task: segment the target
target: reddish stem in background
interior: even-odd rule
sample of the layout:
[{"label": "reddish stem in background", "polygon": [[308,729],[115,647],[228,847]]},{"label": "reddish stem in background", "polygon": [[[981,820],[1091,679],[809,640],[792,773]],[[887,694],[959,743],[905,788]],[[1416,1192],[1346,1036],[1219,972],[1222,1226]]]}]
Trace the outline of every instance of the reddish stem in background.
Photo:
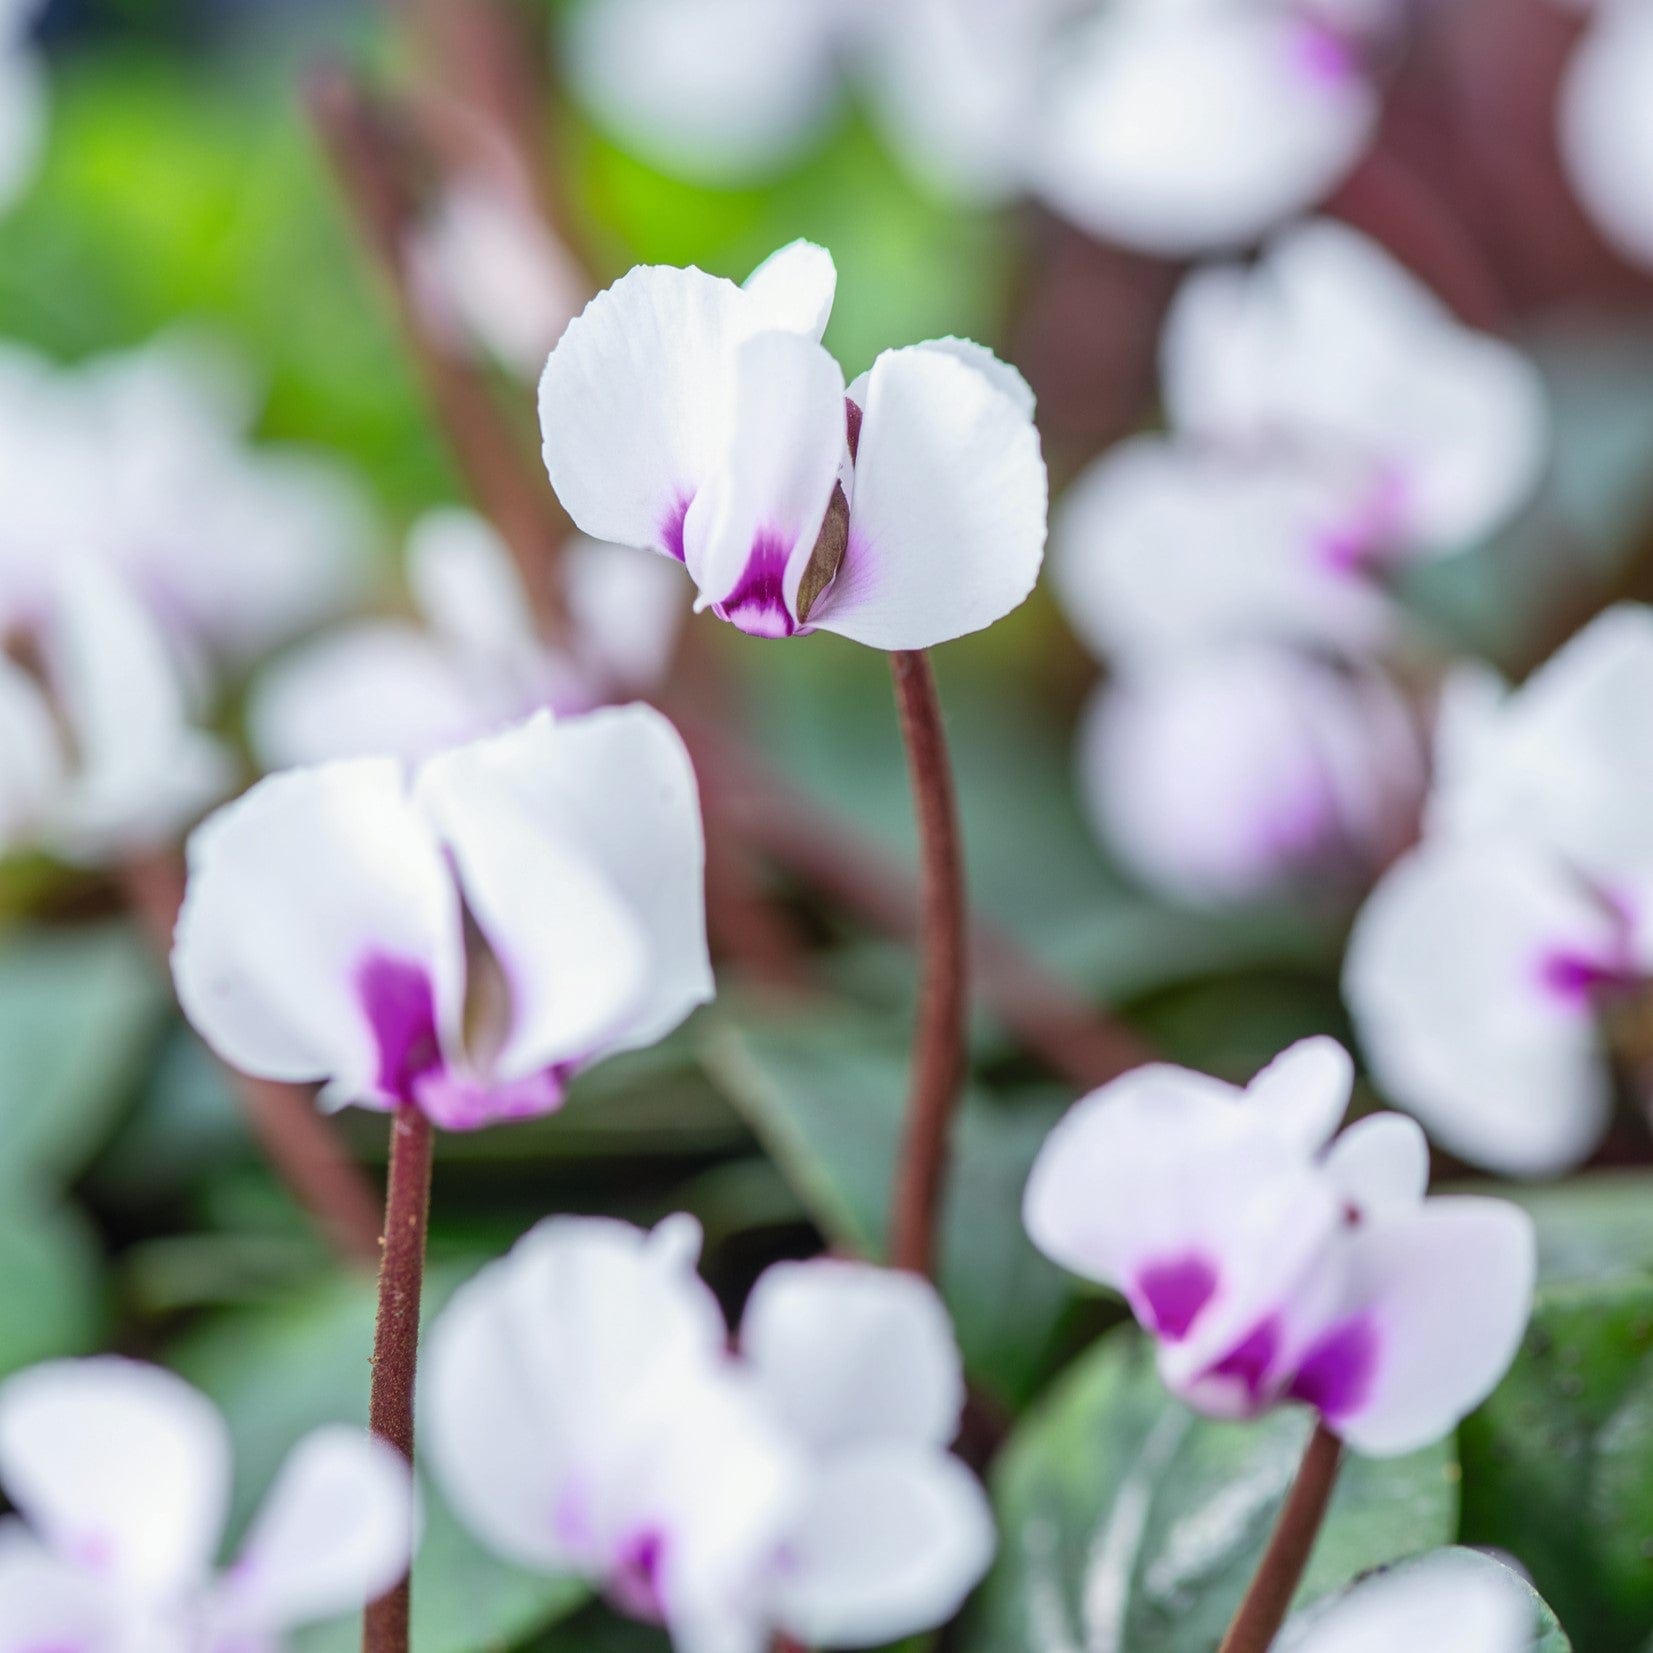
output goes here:
[{"label": "reddish stem in background", "polygon": [[[359,1267],[372,1267],[378,1262],[380,1225],[377,1199],[366,1176],[346,1152],[333,1128],[316,1110],[313,1097],[303,1088],[251,1077],[225,1066],[224,1070],[257,1143],[273,1170],[342,1260]],[[168,955],[186,882],[182,858],[170,852],[130,858],[117,873],[128,904],[163,962]]]},{"label": "reddish stem in background", "polygon": [[1317,1424],[1258,1570],[1219,1649],[1219,1653],[1267,1653],[1284,1622],[1321,1527],[1335,1484],[1342,1457],[1342,1443],[1322,1424]]},{"label": "reddish stem in background", "polygon": [[[392,1117],[382,1260],[379,1282],[370,1400],[370,1430],[394,1447],[412,1465],[414,1458],[416,1370],[432,1164],[432,1126],[418,1107],[403,1103]],[[364,1620],[363,1653],[408,1653],[411,1587],[410,1576],[367,1608]]]},{"label": "reddish stem in background", "polygon": [[938,1224],[951,1126],[965,1075],[968,996],[968,956],[963,865],[953,781],[935,681],[927,653],[902,651],[891,654],[892,674],[914,798],[921,854],[920,991],[905,1126],[895,1173],[889,1250],[893,1265],[925,1275],[934,1274]]}]

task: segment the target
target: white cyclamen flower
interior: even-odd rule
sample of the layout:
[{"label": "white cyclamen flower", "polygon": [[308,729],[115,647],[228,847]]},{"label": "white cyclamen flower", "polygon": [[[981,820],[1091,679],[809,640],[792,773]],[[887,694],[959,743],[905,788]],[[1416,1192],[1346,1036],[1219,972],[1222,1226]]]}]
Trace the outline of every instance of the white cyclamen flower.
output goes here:
[{"label": "white cyclamen flower", "polygon": [[399,760],[365,758],[272,776],[207,821],[189,840],[190,878],[172,958],[180,1002],[202,1037],[233,1067],[274,1080],[325,1082],[324,1101],[386,1109],[413,1103],[444,1128],[465,1129],[555,1110],[571,1075],[607,1054],[655,1043],[713,994],[704,928],[703,843],[694,775],[681,742],[664,717],[640,705],[556,721],[544,712],[515,730],[430,758],[410,779]]},{"label": "white cyclamen flower", "polygon": [[0,1487],[20,1517],[0,1524],[0,1653],[276,1653],[290,1630],[363,1607],[406,1575],[413,1547],[413,1487],[408,1466],[390,1446],[349,1427],[324,1428],[303,1439],[291,1454],[231,1566],[216,1570],[229,1509],[231,1444],[223,1419],[206,1398],[167,1371],[112,1357],[50,1363],[24,1372],[0,1385]]},{"label": "white cyclamen flower", "polygon": [[1044,88],[1031,165],[1036,190],[1060,212],[1096,235],[1150,252],[1178,257],[1243,245],[1327,195],[1363,154],[1376,130],[1380,98],[1363,60],[1371,44],[1342,9],[1303,0],[1111,0],[1064,43],[1049,85]]},{"label": "white cyclamen flower", "polygon": [[1350,1098],[1353,1065],[1333,1040],[1313,1039],[1291,1048],[1244,1089],[1187,1070],[1157,1065],[1142,1068],[1084,1098],[1054,1130],[1037,1159],[1026,1192],[1025,1219],[1034,1242],[1058,1263],[1120,1291],[1157,1345],[1160,1372],[1170,1389],[1194,1408],[1219,1416],[1249,1417],[1283,1402],[1307,1403],[1353,1450],[1382,1457],[1418,1449],[1442,1437],[1490,1392],[1516,1353],[1530,1310],[1536,1257],[1530,1218],[1502,1201],[1468,1197],[1425,1199],[1428,1149],[1416,1124],[1398,1115],[1373,1115],[1331,1140]]},{"label": "white cyclamen flower", "polygon": [[1434,1552],[1363,1579],[1336,1596],[1289,1620],[1273,1647],[1273,1653],[1393,1653],[1400,1648],[1415,1653],[1535,1653],[1537,1628],[1533,1594],[1518,1575],[1497,1561],[1472,1551],[1454,1549]]},{"label": "white cyclamen flower", "polygon": [[116,571],[99,560],[64,552],[52,568],[30,577],[28,591],[6,590],[6,570],[0,567],[0,851],[33,846],[75,861],[96,863],[167,841],[228,787],[234,770],[226,750],[195,723],[190,697],[167,645],[148,613]]},{"label": "white cyclamen flower", "polygon": [[1618,251],[1643,266],[1653,266],[1653,222],[1646,205],[1653,196],[1653,9],[1642,0],[1600,0],[1589,8],[1594,13],[1563,80],[1559,108],[1560,151],[1575,192],[1597,226]]},{"label": "white cyclamen flower", "polygon": [[1466,674],[1448,685],[1438,737],[1437,777],[1424,843],[1381,881],[1356,923],[1345,969],[1345,994],[1378,1082],[1397,1103],[1417,1115],[1444,1146],[1475,1163],[1518,1175],[1552,1175],[1586,1158],[1606,1132],[1614,1093],[1607,1032],[1644,992],[1653,970],[1653,744],[1642,709],[1653,690],[1653,610],[1625,605],[1598,618],[1516,691],[1506,694],[1484,674]]},{"label": "white cyclamen flower", "polygon": [[984,1571],[992,1551],[991,1523],[982,1490],[945,1448],[956,1429],[964,1386],[946,1314],[925,1282],[852,1263],[781,1264],[760,1279],[742,1324],[740,1355],[731,1355],[717,1303],[693,1271],[700,1238],[693,1220],[677,1216],[648,1235],[607,1219],[551,1219],[457,1293],[432,1330],[426,1400],[432,1458],[454,1508],[490,1546],[521,1565],[587,1577],[630,1614],[663,1623],[687,1653],[757,1653],[778,1630],[814,1645],[874,1646],[929,1628],[950,1616]]},{"label": "white cyclamen flower", "polygon": [[774,255],[741,287],[691,268],[639,267],[596,298],[553,350],[540,386],[540,413],[550,479],[576,525],[596,538],[655,550],[685,563],[705,606],[752,634],[774,637],[823,628],[881,649],[919,649],[986,627],[1019,605],[1036,581],[1045,539],[1047,485],[1029,390],[1020,376],[980,346],[949,339],[887,352],[846,391],[840,366],[820,344],[837,281],[829,254],[799,242]]},{"label": "white cyclamen flower", "polygon": [[1184,283],[1168,319],[1161,362],[1168,416],[1178,434],[1243,452],[1303,454],[1362,472],[1362,496],[1344,531],[1348,561],[1462,550],[1500,526],[1529,497],[1544,468],[1549,427],[1544,389],[1536,368],[1508,344],[1460,325],[1440,301],[1378,245],[1341,223],[1318,221],[1284,233],[1253,267],[1220,267],[1197,272]]},{"label": "white cyclamen flower", "polygon": [[487,522],[462,509],[431,511],[415,525],[408,540],[408,576],[419,621],[368,620],[301,646],[260,675],[247,712],[253,751],[268,770],[344,757],[391,755],[415,759],[500,729],[540,709],[577,712],[656,686],[664,675],[685,607],[680,579],[661,559],[643,550],[606,546],[578,537],[562,549],[561,561],[572,643],[556,650],[540,641],[526,592],[503,543]]},{"label": "white cyclamen flower", "polygon": [[1197,903],[1241,901],[1289,892],[1358,890],[1411,839],[1424,787],[1423,745],[1402,697],[1381,675],[1344,670],[1288,649],[1239,647],[1131,662],[1097,691],[1078,735],[1080,793],[1103,839],[1134,874],[1173,900]]}]

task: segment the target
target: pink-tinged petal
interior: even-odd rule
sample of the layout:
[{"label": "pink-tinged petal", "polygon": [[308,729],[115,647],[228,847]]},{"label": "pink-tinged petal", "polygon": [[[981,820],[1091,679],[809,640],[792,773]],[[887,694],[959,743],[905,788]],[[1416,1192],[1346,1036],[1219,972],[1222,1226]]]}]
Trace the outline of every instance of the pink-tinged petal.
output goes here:
[{"label": "pink-tinged petal", "polygon": [[752,337],[738,352],[735,414],[723,463],[700,490],[684,521],[685,560],[705,606],[755,636],[790,636],[799,626],[798,584],[817,544],[845,453],[844,384],[838,364],[814,341],[797,333],[772,331]]},{"label": "pink-tinged petal", "polygon": [[796,333],[819,343],[828,323],[836,294],[837,271],[829,250],[801,239],[782,248],[761,263],[743,283],[745,291],[760,305],[769,327]]},{"label": "pink-tinged petal", "polygon": [[408,799],[401,765],[391,759],[365,759],[274,775],[213,816],[189,840],[190,878],[173,948],[173,972],[181,1003],[193,1025],[225,1060],[247,1072],[290,1081],[326,1080],[330,1100],[386,1107],[403,1098],[380,1083],[386,1071],[406,1071],[411,1045],[430,1031],[419,1022],[421,994],[444,1040],[459,1030],[464,988],[462,927],[457,895],[440,843]]},{"label": "pink-tinged petal", "polygon": [[1536,1616],[1532,1591],[1514,1571],[1488,1556],[1467,1550],[1438,1551],[1367,1577],[1339,1595],[1289,1620],[1275,1653],[1391,1653],[1408,1647],[1423,1653],[1526,1653],[1534,1646]]},{"label": "pink-tinged petal", "polygon": [[815,1479],[806,1507],[791,1537],[775,1609],[784,1629],[806,1645],[854,1648],[879,1646],[948,1622],[987,1570],[995,1548],[994,1522],[981,1486],[957,1458],[916,1444],[891,1442],[836,1458]]},{"label": "pink-tinged petal", "polygon": [[1530,1217],[1512,1205],[1494,1199],[1439,1198],[1410,1213],[1368,1217],[1348,1238],[1351,1258],[1345,1315],[1310,1356],[1313,1401],[1354,1450],[1384,1457],[1416,1450],[1441,1438],[1490,1393],[1507,1369],[1519,1346],[1530,1313],[1535,1273],[1535,1241]]},{"label": "pink-tinged petal", "polygon": [[1354,1064],[1348,1052],[1333,1038],[1318,1036],[1298,1041],[1261,1070],[1246,1088],[1247,1104],[1257,1111],[1258,1120],[1307,1152],[1315,1152],[1327,1144],[1348,1110],[1354,1082]]},{"label": "pink-tinged petal", "polygon": [[553,488],[578,528],[595,538],[680,555],[683,514],[697,492],[723,463],[734,414],[738,346],[764,323],[761,306],[734,284],[691,268],[638,267],[593,299],[551,352],[538,392],[545,461]]},{"label": "pink-tinged petal", "polygon": [[1363,478],[1343,464],[1300,455],[1239,455],[1157,437],[1139,437],[1122,444],[1087,470],[1066,495],[1056,516],[1054,567],[1057,591],[1071,625],[1095,652],[1158,655],[1169,649],[1201,650],[1215,641],[1309,644],[1360,655],[1380,643],[1397,629],[1393,601],[1354,564],[1328,550],[1345,542],[1365,510]]},{"label": "pink-tinged petal", "polygon": [[248,1634],[295,1628],[359,1608],[384,1593],[406,1575],[414,1548],[415,1518],[413,1478],[406,1462],[386,1442],[340,1425],[314,1432],[295,1447],[261,1508],[237,1560],[216,1593],[215,1616],[224,1631]]},{"label": "pink-tinged petal", "polygon": [[1242,244],[1326,194],[1366,148],[1376,124],[1379,98],[1347,58],[1330,74],[1324,40],[1283,7],[1167,5],[1127,0],[1103,10],[1069,37],[1044,101],[1033,160],[1035,186],[1056,209],[1097,234],[1146,251],[1174,257]]},{"label": "pink-tinged petal", "polygon": [[82,1570],[51,1554],[14,1519],[0,1521],[0,1653],[102,1653],[120,1632],[119,1607],[113,1592]]},{"label": "pink-tinged petal", "polygon": [[1653,230],[1645,206],[1653,192],[1653,118],[1646,89],[1653,78],[1653,20],[1643,5],[1619,4],[1598,7],[1568,69],[1562,88],[1559,112],[1561,151],[1573,188],[1598,228],[1623,255],[1644,266],[1653,265]]},{"label": "pink-tinged petal", "polygon": [[621,141],[677,175],[722,185],[781,173],[820,134],[837,106],[840,86],[832,48],[840,25],[837,7],[808,0],[776,6],[771,0],[584,0],[570,11],[566,44],[570,81],[577,95]]},{"label": "pink-tinged petal", "polygon": [[880,649],[918,649],[981,629],[1008,614],[1024,600],[1038,578],[1046,535],[1047,479],[1038,436],[1022,400],[1007,387],[1002,375],[986,373],[951,349],[920,346],[882,354],[868,377],[853,485],[848,550],[837,578],[816,606],[810,623]]},{"label": "pink-tinged petal", "polygon": [[114,1585],[162,1599],[204,1585],[216,1554],[229,1504],[230,1442],[223,1420],[206,1398],[167,1371],[112,1357],[38,1365],[0,1385],[0,1486],[43,1544],[58,1558]]},{"label": "pink-tinged petal", "polygon": [[821,1259],[809,1262],[776,1264],[760,1278],[749,1300],[741,1325],[741,1351],[781,1418],[821,1453],[894,1440],[943,1445],[956,1433],[964,1395],[961,1361],[948,1314],[931,1285],[917,1277],[844,1260]]},{"label": "pink-tinged petal", "polygon": [[1617,921],[1546,855],[1511,841],[1428,842],[1388,872],[1357,918],[1345,964],[1344,992],[1374,1077],[1387,1098],[1414,1114],[1443,1146],[1474,1163],[1517,1175],[1552,1175],[1582,1160],[1599,1140],[1609,1115],[1610,1087],[1589,997],[1558,986],[1555,959],[1613,961],[1622,945]]},{"label": "pink-tinged petal", "polygon": [[1325,1154],[1322,1164],[1355,1214],[1388,1213],[1414,1208],[1424,1198],[1429,1176],[1429,1150],[1423,1131],[1414,1120],[1397,1114],[1382,1113],[1362,1118],[1341,1135]]}]

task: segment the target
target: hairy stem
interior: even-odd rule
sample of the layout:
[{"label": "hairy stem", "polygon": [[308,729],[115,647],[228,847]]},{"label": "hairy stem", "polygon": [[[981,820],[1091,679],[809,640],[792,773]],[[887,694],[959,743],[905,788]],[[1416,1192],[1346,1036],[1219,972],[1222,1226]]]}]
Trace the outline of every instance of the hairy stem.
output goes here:
[{"label": "hairy stem", "polygon": [[[370,1395],[370,1428],[413,1463],[415,1386],[432,1160],[432,1126],[417,1106],[403,1104],[392,1118],[384,1234]],[[364,1624],[363,1653],[408,1653],[411,1580],[406,1579],[367,1609]]]},{"label": "hairy stem", "polygon": [[[379,1257],[379,1213],[377,1199],[365,1173],[347,1153],[332,1125],[317,1112],[314,1098],[301,1087],[255,1078],[224,1068],[252,1134],[272,1170],[340,1258],[356,1267],[374,1267]],[[184,892],[186,876],[181,858],[170,851],[129,858],[119,869],[119,881],[128,904],[158,955],[166,960]]]},{"label": "hairy stem", "polygon": [[890,1240],[891,1261],[898,1267],[927,1275],[934,1274],[938,1222],[951,1125],[964,1079],[968,997],[968,951],[963,864],[953,781],[936,686],[927,653],[893,652],[891,666],[916,813],[921,851],[920,992],[904,1132],[895,1173]]},{"label": "hairy stem", "polygon": [[1267,1653],[1283,1624],[1322,1524],[1334,1488],[1342,1456],[1342,1443],[1322,1424],[1317,1424],[1255,1577],[1219,1649],[1219,1653]]}]

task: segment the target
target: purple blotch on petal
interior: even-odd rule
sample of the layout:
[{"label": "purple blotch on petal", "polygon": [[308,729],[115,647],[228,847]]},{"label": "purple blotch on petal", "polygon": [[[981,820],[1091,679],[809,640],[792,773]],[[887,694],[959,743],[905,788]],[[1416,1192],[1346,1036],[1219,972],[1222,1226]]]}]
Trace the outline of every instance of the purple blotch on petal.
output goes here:
[{"label": "purple blotch on petal", "polygon": [[632,1535],[621,1547],[609,1584],[609,1594],[614,1603],[629,1615],[654,1623],[662,1622],[665,1616],[661,1580],[667,1549],[667,1535],[658,1529],[649,1528]]},{"label": "purple blotch on petal", "polygon": [[1613,960],[1597,958],[1578,950],[1558,948],[1542,956],[1538,964],[1539,983],[1550,994],[1576,1008],[1589,1010],[1601,996],[1636,991],[1640,978],[1630,967]]},{"label": "purple blotch on petal", "polygon": [[791,548],[780,534],[772,530],[762,530],[755,539],[744,570],[735,587],[723,601],[712,606],[717,615],[754,636],[771,638],[792,636],[797,630],[796,620],[786,600],[784,582]]},{"label": "purple blotch on petal", "polygon": [[1215,1267],[1202,1256],[1190,1255],[1149,1265],[1139,1272],[1137,1287],[1152,1322],[1152,1330],[1167,1341],[1177,1341],[1185,1337],[1197,1316],[1216,1291],[1218,1276]]},{"label": "purple blotch on petal", "polygon": [[1295,61],[1305,77],[1316,84],[1330,88],[1346,86],[1356,75],[1358,66],[1356,57],[1348,41],[1331,28],[1313,21],[1304,21],[1296,31],[1292,44]]},{"label": "purple blotch on petal", "polygon": [[418,963],[377,954],[364,961],[357,974],[357,989],[372,1028],[380,1059],[375,1082],[379,1091],[403,1103],[415,1102],[418,1082],[442,1067],[442,1056],[436,1022],[433,987],[426,969]]},{"label": "purple blotch on petal", "polygon": [[1342,1323],[1321,1337],[1307,1353],[1288,1389],[1292,1398],[1305,1402],[1330,1419],[1343,1417],[1358,1409],[1366,1400],[1377,1364],[1378,1338],[1371,1320],[1363,1316]]},{"label": "purple blotch on petal", "polygon": [[1233,1380],[1241,1384],[1254,1408],[1261,1402],[1279,1348],[1280,1330],[1278,1321],[1272,1316],[1256,1324],[1246,1337],[1208,1370],[1207,1376]]}]

